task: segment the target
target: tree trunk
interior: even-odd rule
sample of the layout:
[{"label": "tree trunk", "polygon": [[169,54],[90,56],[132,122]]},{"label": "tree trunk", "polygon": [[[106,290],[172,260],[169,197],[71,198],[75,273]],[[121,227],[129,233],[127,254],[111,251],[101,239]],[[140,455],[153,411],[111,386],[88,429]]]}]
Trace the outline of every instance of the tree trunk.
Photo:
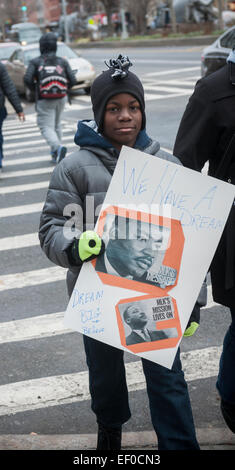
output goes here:
[{"label": "tree trunk", "polygon": [[176,17],[174,8],[173,4],[173,0],[169,0],[170,16],[170,20],[172,28],[172,32],[175,33],[177,32],[177,30]]}]

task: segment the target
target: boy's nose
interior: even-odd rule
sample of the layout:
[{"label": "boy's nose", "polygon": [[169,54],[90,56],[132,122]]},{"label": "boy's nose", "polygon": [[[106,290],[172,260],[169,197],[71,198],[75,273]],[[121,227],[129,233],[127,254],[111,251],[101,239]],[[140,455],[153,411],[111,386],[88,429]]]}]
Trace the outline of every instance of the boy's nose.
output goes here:
[{"label": "boy's nose", "polygon": [[124,108],[121,110],[120,117],[119,116],[120,120],[124,120],[123,119],[127,120],[131,119],[131,115],[128,109],[129,108]]}]

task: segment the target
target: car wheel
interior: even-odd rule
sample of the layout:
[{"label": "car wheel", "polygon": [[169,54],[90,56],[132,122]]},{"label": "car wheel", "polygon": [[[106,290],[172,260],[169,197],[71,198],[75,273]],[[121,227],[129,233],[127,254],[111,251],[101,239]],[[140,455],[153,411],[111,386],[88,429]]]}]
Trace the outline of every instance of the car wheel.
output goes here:
[{"label": "car wheel", "polygon": [[85,92],[88,96],[90,94],[91,88],[92,87],[87,87],[85,88],[84,89]]},{"label": "car wheel", "polygon": [[29,88],[25,88],[25,97],[28,102],[33,102],[34,100],[34,94]]}]

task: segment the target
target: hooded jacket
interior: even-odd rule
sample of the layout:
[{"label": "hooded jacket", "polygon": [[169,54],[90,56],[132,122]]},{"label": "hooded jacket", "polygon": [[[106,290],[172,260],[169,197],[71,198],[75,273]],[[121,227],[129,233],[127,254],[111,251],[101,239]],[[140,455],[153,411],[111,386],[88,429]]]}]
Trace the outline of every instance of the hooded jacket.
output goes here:
[{"label": "hooded jacket", "polygon": [[65,71],[68,82],[68,89],[75,85],[77,81],[69,64],[67,60],[66,60],[61,57],[56,56],[57,45],[57,41],[56,36],[52,33],[47,33],[41,37],[39,43],[41,55],[31,60],[26,71],[24,78],[24,82],[27,87],[31,90],[36,92],[36,99],[41,99],[38,92],[38,69],[42,61],[46,62],[47,65],[60,65]]},{"label": "hooded jacket", "polygon": [[[110,183],[117,161],[119,153],[108,140],[98,133],[95,121],[80,121],[74,141],[80,148],[65,158],[53,171],[46,199],[40,219],[39,236],[41,246],[47,257],[54,263],[68,269],[67,280],[67,285],[69,296],[71,295],[79,273],[81,266],[73,265],[69,253],[74,237],[71,233],[71,224],[81,232],[93,229]],[[151,139],[143,129],[137,137],[135,148],[149,154],[180,164],[179,160],[175,157],[160,150],[160,143]],[[68,225],[70,237],[66,237],[66,229]],[[92,214],[90,208],[93,203]]]}]

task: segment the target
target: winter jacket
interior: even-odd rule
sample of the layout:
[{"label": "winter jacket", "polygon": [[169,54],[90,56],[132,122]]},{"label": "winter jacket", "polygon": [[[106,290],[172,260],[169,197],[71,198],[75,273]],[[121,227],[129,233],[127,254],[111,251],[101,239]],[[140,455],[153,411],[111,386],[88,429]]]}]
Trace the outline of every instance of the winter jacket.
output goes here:
[{"label": "winter jacket", "polygon": [[40,40],[40,49],[41,55],[31,60],[26,71],[24,78],[24,83],[30,90],[35,91],[36,96],[36,100],[41,99],[39,95],[38,88],[38,69],[42,62],[44,62],[48,65],[60,65],[65,71],[68,82],[68,89],[75,85],[77,81],[73,72],[67,60],[60,57],[56,56],[56,39],[55,34],[49,33],[43,36]]},{"label": "winter jacket", "polygon": [[[174,154],[180,159],[184,166],[201,171],[205,163],[209,161],[209,174],[230,183],[235,184],[235,136],[235,100],[235,87],[231,79],[231,66],[228,64],[216,72],[198,81],[193,94],[190,98],[179,127],[174,148]],[[233,205],[221,239],[210,267],[212,282],[213,297],[215,301],[229,307],[235,308],[235,206]],[[222,159],[231,145],[233,145],[232,157],[228,164]]]},{"label": "winter jacket", "polygon": [[5,101],[5,96],[6,96],[15,110],[17,114],[23,112],[23,109],[20,100],[13,82],[12,81],[4,65],[0,61],[0,108],[3,108]]},{"label": "winter jacket", "polygon": [[[95,121],[80,121],[74,142],[81,147],[63,160],[53,171],[44,207],[41,215],[39,231],[39,237],[42,248],[49,259],[54,263],[69,269],[67,277],[68,292],[71,296],[81,266],[72,265],[69,253],[73,239],[68,239],[64,236],[63,227],[74,210],[74,221],[81,231],[94,228],[98,215],[95,211],[101,208],[116,165],[119,153],[104,137],[97,133]],[[135,148],[164,159],[180,164],[179,160],[171,155],[161,151],[159,143],[151,139],[144,130],[139,133],[136,143]],[[91,203],[91,195],[94,199],[94,223],[90,224],[89,217],[85,210]],[[82,208],[83,220],[81,214],[77,208]]]}]

